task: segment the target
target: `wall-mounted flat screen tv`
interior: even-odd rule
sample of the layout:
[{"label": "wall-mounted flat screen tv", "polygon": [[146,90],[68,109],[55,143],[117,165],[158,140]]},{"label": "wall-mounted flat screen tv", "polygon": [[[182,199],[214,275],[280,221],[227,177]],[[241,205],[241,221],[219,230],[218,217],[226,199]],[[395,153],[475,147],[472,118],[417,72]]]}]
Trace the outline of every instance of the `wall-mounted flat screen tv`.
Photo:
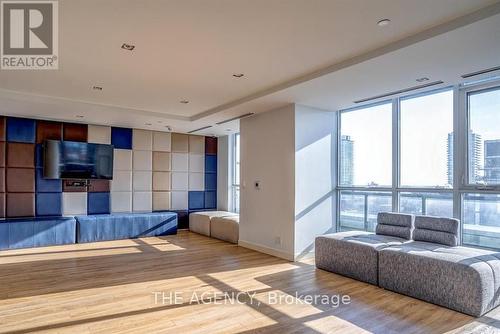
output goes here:
[{"label": "wall-mounted flat screen tv", "polygon": [[43,172],[44,178],[51,179],[106,179],[111,180],[113,173],[113,146],[109,145],[67,141],[46,140],[43,145]]}]

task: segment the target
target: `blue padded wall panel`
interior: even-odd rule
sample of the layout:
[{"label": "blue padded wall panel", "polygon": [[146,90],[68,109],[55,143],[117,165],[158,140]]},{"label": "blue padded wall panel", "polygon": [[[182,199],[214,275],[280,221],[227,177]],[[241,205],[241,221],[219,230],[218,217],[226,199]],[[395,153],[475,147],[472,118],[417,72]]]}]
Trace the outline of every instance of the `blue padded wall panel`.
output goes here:
[{"label": "blue padded wall panel", "polygon": [[205,173],[205,190],[216,190],[217,188],[217,174],[215,173]]},{"label": "blue padded wall panel", "polygon": [[188,197],[189,207],[190,210],[203,209],[204,207],[204,192],[202,191],[189,191]]},{"label": "blue padded wall panel", "polygon": [[34,247],[34,223],[33,219],[28,221],[22,221],[10,222],[8,223],[9,227],[9,248],[13,249],[14,248],[29,248]]},{"label": "blue padded wall panel", "polygon": [[29,119],[17,118],[11,117],[7,117],[7,141],[10,142],[35,143],[36,135],[36,124],[35,120]]},{"label": "blue padded wall panel", "polygon": [[205,155],[205,172],[217,172],[217,156],[215,155]]},{"label": "blue padded wall panel", "polygon": [[62,193],[61,192],[57,193],[36,193],[36,216],[62,216]]},{"label": "blue padded wall panel", "polygon": [[35,167],[42,168],[43,166],[43,153],[42,144],[36,144],[35,149]]},{"label": "blue padded wall panel", "polygon": [[56,222],[54,221],[39,221],[34,223],[34,230],[35,234],[34,241],[34,246],[37,247],[47,246],[56,244],[56,228],[55,230]]},{"label": "blue padded wall panel", "polygon": [[124,128],[112,127],[111,132],[111,144],[117,149],[132,149],[132,133],[133,135],[132,129],[126,128]]},{"label": "blue padded wall panel", "polygon": [[205,191],[205,209],[215,209],[216,207],[216,192],[214,191]]},{"label": "blue padded wall panel", "polygon": [[57,180],[53,179],[44,179],[43,176],[43,169],[41,168],[37,168],[36,171],[36,192],[48,193],[49,192],[62,192],[62,181],[58,179]]},{"label": "blue padded wall panel", "polygon": [[88,210],[88,214],[110,214],[110,192],[90,192],[87,194],[88,204],[87,206]]},{"label": "blue padded wall panel", "polygon": [[4,222],[0,222],[0,250],[7,249],[9,248],[9,223]]}]

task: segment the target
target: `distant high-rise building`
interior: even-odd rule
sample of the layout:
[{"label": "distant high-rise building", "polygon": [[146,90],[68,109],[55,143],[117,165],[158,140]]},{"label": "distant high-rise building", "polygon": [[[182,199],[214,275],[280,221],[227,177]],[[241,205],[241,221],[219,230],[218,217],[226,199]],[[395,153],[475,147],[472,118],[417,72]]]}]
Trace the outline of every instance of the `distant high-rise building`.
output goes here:
[{"label": "distant high-rise building", "polygon": [[350,136],[343,135],[341,138],[341,150],[340,171],[341,169],[340,176],[341,179],[340,182],[341,185],[352,185],[354,181],[354,163],[353,158],[354,142]]},{"label": "distant high-rise building", "polygon": [[487,184],[500,184],[500,138],[495,140],[484,140],[484,182]]},{"label": "distant high-rise building", "polygon": [[[482,179],[481,175],[482,151],[482,140],[481,135],[469,131],[468,146],[469,146],[468,151],[469,156],[468,163],[469,174],[471,182],[477,182]],[[454,146],[453,133],[448,133],[447,154],[447,170],[448,184],[453,186],[453,154]]]}]

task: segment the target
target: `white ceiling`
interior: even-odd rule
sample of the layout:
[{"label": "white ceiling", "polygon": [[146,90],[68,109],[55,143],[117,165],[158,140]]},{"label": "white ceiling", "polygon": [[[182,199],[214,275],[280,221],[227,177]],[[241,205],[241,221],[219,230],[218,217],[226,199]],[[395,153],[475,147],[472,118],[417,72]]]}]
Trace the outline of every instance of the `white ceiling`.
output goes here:
[{"label": "white ceiling", "polygon": [[[175,131],[184,132],[247,112],[261,112],[286,103],[295,102],[332,110],[351,105],[353,100],[415,85],[415,78],[425,76],[450,83],[467,71],[499,65],[500,16],[496,15],[471,23],[461,17],[498,1],[487,0],[262,0],[181,0],[177,1],[129,0],[61,0],[59,4],[60,32],[59,71],[0,71],[0,112],[5,114],[164,130],[166,125],[171,125]],[[207,134],[224,134],[226,129],[237,130],[237,121],[203,132]],[[383,29],[375,24],[382,18],[391,18],[391,24]],[[137,48],[132,52],[120,49],[122,43],[134,44]],[[245,77],[238,79],[232,77],[232,73],[245,73]],[[103,86],[103,92],[91,90],[94,85]],[[452,31],[446,32],[432,27],[440,26]],[[431,35],[414,36],[427,30]],[[85,115],[84,119],[77,119],[75,115]],[[190,104],[179,104],[185,98]],[[487,11],[480,15],[489,16]]]}]

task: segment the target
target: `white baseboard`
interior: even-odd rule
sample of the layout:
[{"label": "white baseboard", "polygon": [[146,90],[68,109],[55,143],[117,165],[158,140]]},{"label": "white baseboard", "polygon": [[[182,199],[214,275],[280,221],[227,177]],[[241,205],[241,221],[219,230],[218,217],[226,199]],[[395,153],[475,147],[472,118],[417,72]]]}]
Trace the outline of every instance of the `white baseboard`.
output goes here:
[{"label": "white baseboard", "polygon": [[239,240],[238,243],[239,246],[246,248],[263,253],[284,259],[290,261],[294,261],[294,254],[290,254],[282,250],[276,249],[266,246],[246,241],[242,240]]}]

